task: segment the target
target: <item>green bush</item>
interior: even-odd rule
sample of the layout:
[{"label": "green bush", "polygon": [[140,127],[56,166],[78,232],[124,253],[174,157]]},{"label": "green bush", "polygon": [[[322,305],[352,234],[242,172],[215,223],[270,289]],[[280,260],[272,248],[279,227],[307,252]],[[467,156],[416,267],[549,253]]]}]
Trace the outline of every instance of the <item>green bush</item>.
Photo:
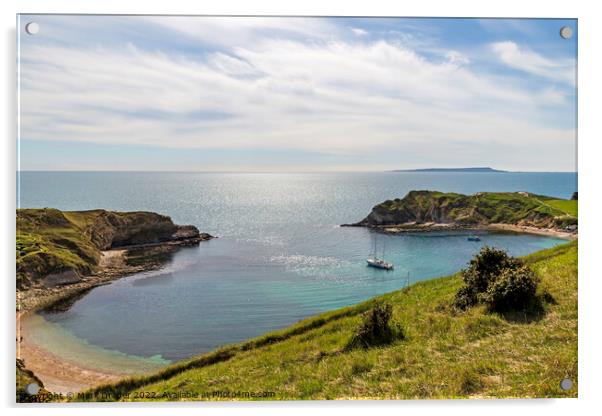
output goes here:
[{"label": "green bush", "polygon": [[472,306],[477,305],[477,292],[475,291],[467,285],[465,285],[460,288],[456,294],[453,302],[453,306],[458,309],[465,310]]},{"label": "green bush", "polygon": [[392,306],[387,303],[379,303],[363,314],[363,319],[362,323],[348,344],[346,349],[361,348],[368,348],[374,346],[382,345],[390,343],[395,339],[403,338],[404,337],[402,328],[398,325],[391,323],[392,313]]},{"label": "green bush", "polygon": [[462,270],[462,277],[465,284],[457,292],[454,301],[454,306],[462,310],[481,303],[486,305],[490,311],[503,312],[525,308],[535,299],[538,280],[533,271],[519,259],[511,257],[503,250],[488,247],[484,247],[470,262],[467,269]]},{"label": "green bush", "polygon": [[505,312],[513,310],[521,310],[526,308],[531,305],[536,296],[538,280],[533,271],[526,265],[516,268],[511,268],[502,270],[498,277],[489,286],[487,290],[482,296],[482,300],[487,306],[489,310],[499,312]]}]

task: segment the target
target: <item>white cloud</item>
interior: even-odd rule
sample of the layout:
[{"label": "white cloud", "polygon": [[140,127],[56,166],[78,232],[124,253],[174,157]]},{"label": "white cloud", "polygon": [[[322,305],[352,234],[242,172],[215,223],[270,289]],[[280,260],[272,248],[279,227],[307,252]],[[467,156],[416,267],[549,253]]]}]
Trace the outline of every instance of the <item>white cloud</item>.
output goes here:
[{"label": "white cloud", "polygon": [[454,50],[451,50],[447,52],[446,51],[445,56],[447,59],[451,64],[462,65],[466,65],[470,63],[469,59],[466,55]]},{"label": "white cloud", "polygon": [[575,83],[575,61],[570,59],[552,60],[544,57],[537,53],[526,48],[519,47],[516,43],[509,41],[504,41],[491,44],[491,48],[501,61],[513,68],[542,77],[572,85]]},{"label": "white cloud", "polygon": [[350,29],[353,33],[354,35],[359,36],[365,36],[369,33],[365,30],[360,28],[350,27]]},{"label": "white cloud", "polygon": [[[296,27],[294,38],[258,36],[256,22],[235,34],[229,48],[211,53],[203,58],[149,51],[132,46],[107,49],[101,47],[75,48],[57,45],[29,46],[21,51],[24,62],[21,75],[22,138],[152,145],[179,148],[243,148],[296,149],[342,155],[376,155],[380,152],[398,152],[400,156],[429,154],[449,158],[456,152],[483,161],[493,153],[509,160],[528,159],[543,149],[555,149],[543,162],[562,170],[572,168],[573,130],[550,127],[538,120],[541,108],[563,100],[558,92],[550,89],[526,90],[508,80],[502,81],[471,71],[468,58],[456,51],[448,51],[445,62],[430,61],[409,48],[383,41],[364,43],[330,40],[320,25]],[[180,27],[189,34],[222,39],[223,33],[216,33],[204,26]],[[311,32],[324,35],[320,41],[303,42],[297,39]],[[548,68],[540,62],[528,68]],[[281,22],[283,32],[288,26]]]},{"label": "white cloud", "polygon": [[177,37],[188,36],[210,45],[218,45],[228,48],[235,46],[255,46],[267,39],[293,39],[305,41],[315,39],[332,40],[341,36],[344,31],[340,26],[333,24],[328,18],[310,18],[288,17],[279,18],[263,17],[215,17],[163,16],[145,17],[145,20],[162,28],[172,30]]}]

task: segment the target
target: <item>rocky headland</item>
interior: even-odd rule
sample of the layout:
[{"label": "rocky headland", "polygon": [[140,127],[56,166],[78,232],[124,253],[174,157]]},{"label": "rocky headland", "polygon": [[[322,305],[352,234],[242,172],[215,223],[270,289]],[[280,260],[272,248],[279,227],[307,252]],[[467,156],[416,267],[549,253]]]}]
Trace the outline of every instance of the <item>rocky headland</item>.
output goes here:
[{"label": "rocky headland", "polygon": [[342,225],[368,227],[391,233],[465,229],[479,229],[500,230],[546,234],[569,238],[574,238],[577,234],[577,217],[568,212],[565,203],[573,202],[525,192],[508,192],[501,193],[485,192],[469,195],[422,190],[420,191],[410,191],[404,198],[385,201],[373,207],[369,215],[357,223]]},{"label": "rocky headland", "polygon": [[171,252],[180,246],[196,244],[214,237],[206,233],[202,233],[194,225],[175,225],[170,217],[151,212],[117,212],[102,210],[78,211],[62,211],[45,207],[44,209],[18,209],[16,216],[17,226],[16,247],[17,289],[18,311],[29,311],[46,307],[119,277],[161,266],[161,255]]}]

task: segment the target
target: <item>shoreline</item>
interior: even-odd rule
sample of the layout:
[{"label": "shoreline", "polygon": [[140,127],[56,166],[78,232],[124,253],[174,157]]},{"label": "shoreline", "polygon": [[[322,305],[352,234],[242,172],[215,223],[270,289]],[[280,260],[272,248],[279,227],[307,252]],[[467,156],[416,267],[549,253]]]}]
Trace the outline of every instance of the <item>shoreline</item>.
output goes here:
[{"label": "shoreline", "polygon": [[28,326],[22,323],[37,312],[78,298],[96,287],[109,284],[113,281],[138,273],[155,269],[157,267],[133,266],[128,266],[125,261],[127,248],[103,251],[101,252],[100,271],[96,274],[85,278],[83,282],[49,289],[31,289],[24,292],[17,292],[17,305],[16,326],[17,330],[16,347],[17,358],[23,360],[26,368],[34,373],[44,384],[45,389],[53,393],[74,393],[103,384],[118,380],[128,375],[127,373],[114,373],[91,368],[81,364],[60,357],[32,340]]},{"label": "shoreline", "polygon": [[81,282],[63,285],[52,288],[35,288],[24,291],[17,291],[17,315],[23,317],[27,315],[43,309],[50,308],[58,304],[77,297],[94,288],[103,285],[108,284],[112,281],[137,273],[152,270],[154,267],[136,266],[130,266],[126,265],[125,258],[128,248],[102,251],[99,265],[100,269],[97,273],[83,277]]},{"label": "shoreline", "polygon": [[17,357],[23,359],[27,369],[33,372],[38,379],[42,381],[46,390],[50,392],[66,394],[75,393],[100,385],[116,381],[128,375],[127,373],[119,373],[90,368],[81,364],[63,358],[33,342],[29,336],[30,330],[27,325],[19,325],[18,329],[19,337],[17,341]]},{"label": "shoreline", "polygon": [[508,232],[539,235],[553,237],[572,241],[578,239],[578,233],[554,229],[501,223],[495,223],[484,225],[476,225],[470,226],[448,223],[424,223],[422,224],[410,223],[405,224],[385,225],[342,224],[341,227],[361,227],[379,231],[389,234],[422,233],[448,231],[464,231],[468,232],[473,231]]},{"label": "shoreline", "polygon": [[578,239],[578,233],[553,229],[545,229],[536,227],[494,223],[486,227],[487,230],[492,231],[508,231],[520,233],[541,235],[560,238],[572,241]]},{"label": "shoreline", "polygon": [[155,262],[143,260],[142,264],[136,265],[127,264],[126,259],[129,253],[142,249],[150,249],[156,252],[152,254],[172,252],[182,247],[197,245],[201,242],[216,238],[208,234],[204,234],[199,238],[188,240],[179,240],[156,243],[141,244],[118,247],[102,251],[97,272],[87,276],[83,276],[80,282],[61,285],[49,288],[35,288],[17,292],[17,312],[24,316],[42,309],[50,308],[61,303],[77,297],[96,287],[107,284],[115,280],[138,273],[160,269],[162,265]]},{"label": "shoreline", "polygon": [[141,265],[130,265],[125,261],[129,251],[148,248],[160,253],[172,252],[181,247],[195,245],[200,241],[210,240],[213,236],[196,241],[183,240],[123,247],[102,251],[97,273],[84,277],[81,282],[46,289],[36,288],[17,292],[16,331],[16,358],[23,360],[26,369],[32,371],[42,382],[46,390],[55,393],[73,393],[121,379],[125,377],[144,373],[108,371],[95,368],[59,356],[33,341],[28,326],[22,324],[30,317],[35,316],[39,310],[55,308],[68,308],[72,303],[96,287],[109,284],[113,281],[139,273],[161,269],[163,264],[145,260]]}]

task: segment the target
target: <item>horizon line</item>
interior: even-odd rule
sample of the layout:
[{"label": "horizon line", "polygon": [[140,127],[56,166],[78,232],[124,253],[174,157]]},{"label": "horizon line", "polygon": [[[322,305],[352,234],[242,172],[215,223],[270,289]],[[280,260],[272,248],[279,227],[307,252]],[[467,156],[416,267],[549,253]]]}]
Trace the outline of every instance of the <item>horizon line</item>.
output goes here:
[{"label": "horizon line", "polygon": [[[143,170],[102,169],[26,169],[16,170],[16,173],[33,172],[47,172],[78,173],[90,172],[91,173],[223,173],[251,173],[266,174],[271,173],[275,174],[290,173],[393,173],[397,174],[402,173],[478,173],[482,174],[501,173],[573,173],[577,174],[579,170],[571,171],[526,170],[499,170],[491,172],[431,172],[425,171],[421,172],[420,169],[450,169],[448,168],[412,168],[407,170],[297,170],[269,170],[265,171],[247,170],[157,170]],[[450,168],[453,169],[470,169],[468,168]]]}]

